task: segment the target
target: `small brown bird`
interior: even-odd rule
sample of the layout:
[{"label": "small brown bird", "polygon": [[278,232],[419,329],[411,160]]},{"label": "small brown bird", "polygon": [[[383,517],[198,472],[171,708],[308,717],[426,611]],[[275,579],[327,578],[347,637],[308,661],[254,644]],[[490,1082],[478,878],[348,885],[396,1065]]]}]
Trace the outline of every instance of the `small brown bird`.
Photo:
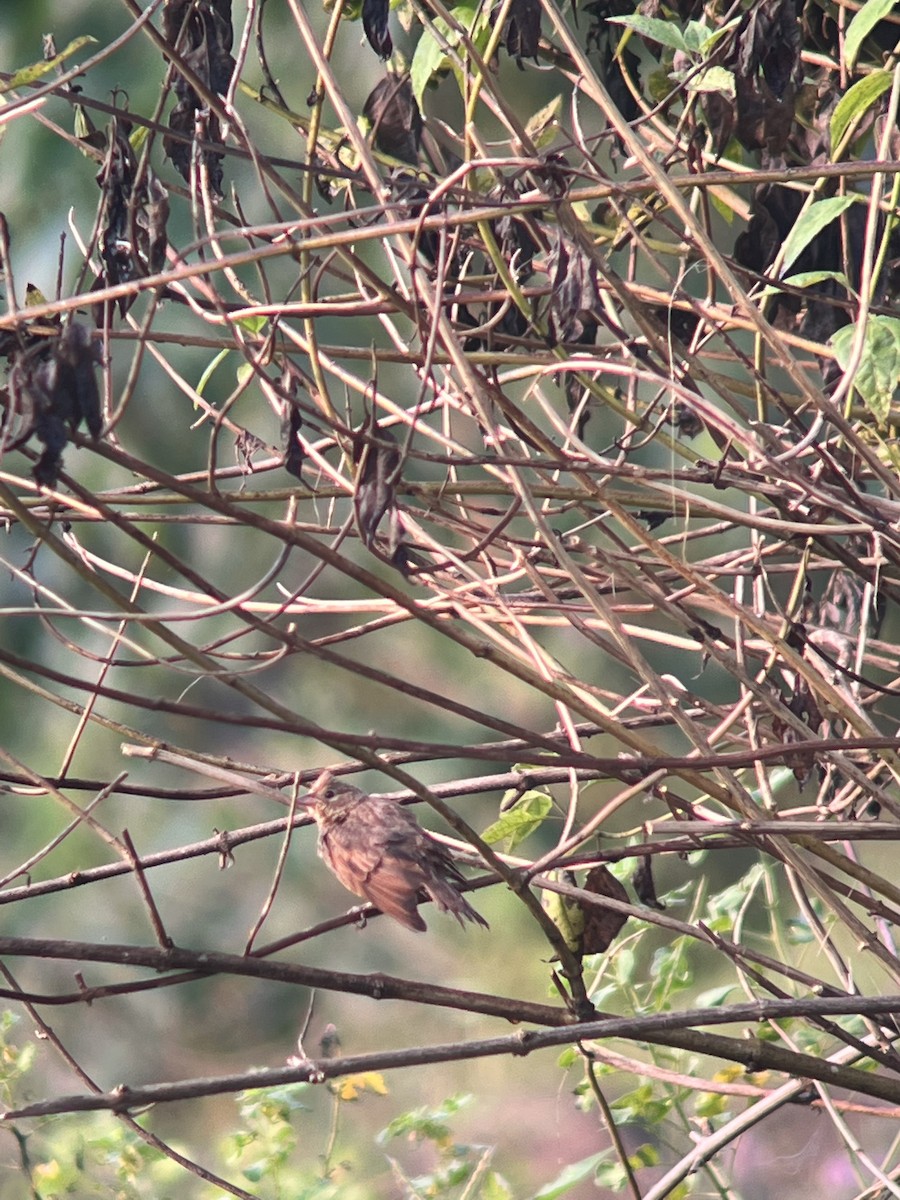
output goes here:
[{"label": "small brown bird", "polygon": [[446,849],[428,835],[411,811],[390,800],[371,796],[357,788],[335,780],[328,770],[318,778],[303,802],[310,806],[318,826],[318,853],[332,872],[344,886],[408,928],[423,932],[427,927],[416,905],[428,895],[442,912],[451,912],[461,923],[466,919],[488,928],[488,924],[457,889],[464,879]]}]

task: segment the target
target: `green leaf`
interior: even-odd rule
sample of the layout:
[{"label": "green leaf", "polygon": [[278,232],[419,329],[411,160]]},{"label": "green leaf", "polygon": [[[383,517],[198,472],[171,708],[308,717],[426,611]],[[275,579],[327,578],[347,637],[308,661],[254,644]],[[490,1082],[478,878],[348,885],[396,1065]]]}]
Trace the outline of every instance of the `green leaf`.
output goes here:
[{"label": "green leaf", "polygon": [[569,1191],[579,1183],[592,1176],[600,1165],[609,1156],[609,1151],[601,1151],[578,1162],[570,1164],[564,1167],[555,1180],[541,1188],[535,1194],[532,1200],[553,1200]]},{"label": "green leaf", "polygon": [[549,147],[555,139],[559,131],[558,116],[562,103],[562,95],[557,95],[530,118],[526,126],[526,132],[529,138],[538,150],[543,150]]},{"label": "green leaf", "polygon": [[86,35],[75,39],[68,44],[65,49],[48,61],[41,61],[19,70],[6,82],[0,84],[0,94],[32,84],[47,75],[53,72],[69,58],[85,46],[92,44],[97,44],[97,38]]},{"label": "green leaf", "polygon": [[676,1102],[676,1094],[672,1092],[666,1094],[658,1093],[655,1085],[649,1082],[642,1082],[638,1087],[612,1101],[611,1106],[615,1111],[618,1124],[639,1124],[645,1127],[656,1125],[667,1118]]},{"label": "green leaf", "polygon": [[422,1107],[397,1116],[376,1137],[377,1144],[382,1145],[395,1138],[401,1138],[432,1141],[439,1145],[447,1142],[450,1136],[449,1119],[473,1100],[472,1094],[459,1094],[447,1098],[440,1104],[433,1108]]},{"label": "green leaf", "polygon": [[657,18],[647,17],[640,14],[635,14],[630,16],[607,18],[607,23],[617,23],[633,30],[643,37],[660,43],[675,50],[689,52],[689,48],[680,29],[672,23]]},{"label": "green leaf", "polygon": [[710,31],[704,22],[691,20],[686,23],[683,33],[683,40],[688,51],[699,54],[708,39]]},{"label": "green leaf", "polygon": [[695,1006],[701,1008],[717,1008],[722,1006],[726,1001],[728,997],[734,990],[736,985],[732,984],[727,984],[722,986],[710,989],[700,994],[696,997]]},{"label": "green leaf", "polygon": [[695,1116],[710,1119],[721,1116],[730,1110],[731,1097],[713,1092],[702,1092],[697,1094],[694,1105]]},{"label": "green leaf", "polygon": [[585,922],[584,910],[579,902],[549,891],[542,898],[542,905],[557,927],[565,943],[572,952],[578,953],[583,941]]},{"label": "green leaf", "polygon": [[628,1161],[633,1170],[637,1170],[642,1168],[653,1167],[659,1165],[660,1159],[658,1148],[651,1143],[643,1143],[634,1150],[629,1156]]},{"label": "green leaf", "polygon": [[614,958],[615,974],[616,980],[622,988],[632,983],[636,964],[636,958],[633,950],[626,946],[619,949]]},{"label": "green leaf", "polygon": [[564,1070],[569,1069],[582,1059],[575,1047],[566,1047],[561,1053],[557,1061],[557,1065]]},{"label": "green leaf", "polygon": [[503,1177],[493,1171],[489,1171],[482,1184],[479,1194],[479,1200],[513,1200],[513,1194]]},{"label": "green leaf", "polygon": [[848,90],[835,107],[830,120],[830,138],[832,155],[837,150],[847,131],[875,102],[892,85],[892,73],[881,69],[861,79]]},{"label": "green leaf", "polygon": [[147,126],[139,125],[134,128],[128,137],[129,144],[137,157],[139,156],[148,138],[150,130]]},{"label": "green leaf", "polygon": [[733,98],[735,94],[735,82],[734,73],[722,67],[715,66],[704,70],[687,82],[687,90],[691,92],[718,92]]},{"label": "green leaf", "polygon": [[735,211],[718,193],[710,192],[710,199],[713,207],[718,214],[725,220],[728,225],[732,225],[735,217]]},{"label": "green leaf", "polygon": [[[879,424],[885,424],[900,380],[900,319],[886,316],[871,316],[866,327],[862,357],[852,383]],[[857,330],[856,326],[851,324],[837,331],[830,340],[838,362],[845,371],[848,367]]]},{"label": "green leaf", "polygon": [[895,9],[895,0],[868,0],[856,14],[847,29],[844,41],[843,52],[844,63],[848,71],[853,71],[861,44],[878,23]]},{"label": "green leaf", "polygon": [[801,214],[784,243],[783,254],[782,271],[786,271],[796,260],[819,233],[860,198],[850,195],[828,198],[815,202]]},{"label": "green leaf", "polygon": [[510,838],[510,850],[523,841],[540,826],[552,807],[551,797],[545,793],[533,790],[525,793],[513,809],[505,813],[495,822],[482,832],[482,837],[489,845]]},{"label": "green leaf", "polygon": [[705,32],[705,36],[699,47],[700,54],[704,58],[708,58],[715,46],[734,29],[740,25],[742,17],[736,17],[730,21],[720,25],[714,29],[709,29],[704,23],[700,23],[700,31]]},{"label": "green leaf", "polygon": [[[427,28],[418,41],[410,67],[410,78],[417,105],[422,109],[424,91],[436,73],[452,66],[450,58],[431,32]],[[488,26],[485,6],[468,3],[453,6],[451,13],[455,20],[474,41],[478,31]],[[434,27],[443,37],[449,47],[455,48],[462,38],[459,30],[452,28],[442,18],[435,18]]]},{"label": "green leaf", "polygon": [[220,350],[214,357],[202,373],[195,390],[199,395],[203,395],[208,382],[218,366],[232,351],[228,350]]},{"label": "green leaf", "polygon": [[[433,77],[442,67],[446,60],[445,52],[427,29],[419,39],[410,67],[410,78],[416,103],[422,109],[424,92]],[[435,23],[439,28],[444,23],[438,19]]]},{"label": "green leaf", "polygon": [[782,282],[787,285],[803,288],[828,280],[833,280],[848,290],[852,291],[849,282],[845,273],[841,271],[822,270],[798,273],[782,279]]},{"label": "green leaf", "polygon": [[788,917],[785,922],[785,931],[787,935],[788,944],[795,945],[802,945],[810,943],[816,939],[810,927],[808,922],[800,918],[792,918]]},{"label": "green leaf", "polygon": [[[849,293],[854,294],[846,275],[842,271],[823,270],[797,273],[783,278],[780,283],[798,288],[808,287],[829,280],[834,280],[847,289]],[[782,286],[771,284],[766,286],[762,294],[763,298],[782,293]]]},{"label": "green leaf", "polygon": [[239,318],[236,322],[243,330],[254,336],[259,335],[265,327],[269,318],[264,315],[256,315]]}]

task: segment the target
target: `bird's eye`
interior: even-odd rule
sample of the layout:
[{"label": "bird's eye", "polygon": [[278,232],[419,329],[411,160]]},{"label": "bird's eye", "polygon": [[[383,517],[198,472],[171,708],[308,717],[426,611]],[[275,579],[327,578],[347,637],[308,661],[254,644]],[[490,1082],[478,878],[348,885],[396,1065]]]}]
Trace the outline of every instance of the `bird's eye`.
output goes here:
[{"label": "bird's eye", "polygon": [[335,795],[335,792],[333,788],[327,788],[323,793],[324,798],[328,800],[333,799]]}]

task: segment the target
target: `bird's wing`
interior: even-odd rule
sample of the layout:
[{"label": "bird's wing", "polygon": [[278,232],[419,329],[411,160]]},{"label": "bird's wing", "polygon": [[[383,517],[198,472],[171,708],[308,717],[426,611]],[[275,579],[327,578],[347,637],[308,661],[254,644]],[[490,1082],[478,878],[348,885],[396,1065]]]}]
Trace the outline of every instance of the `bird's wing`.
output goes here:
[{"label": "bird's wing", "polygon": [[330,837],[327,832],[321,838],[323,856],[335,874],[348,889],[369,901],[385,913],[411,929],[424,931],[427,926],[417,910],[419,891],[426,879],[421,865],[404,847],[404,836],[398,828],[374,829],[367,822],[354,822],[352,815],[345,823],[340,837]]}]

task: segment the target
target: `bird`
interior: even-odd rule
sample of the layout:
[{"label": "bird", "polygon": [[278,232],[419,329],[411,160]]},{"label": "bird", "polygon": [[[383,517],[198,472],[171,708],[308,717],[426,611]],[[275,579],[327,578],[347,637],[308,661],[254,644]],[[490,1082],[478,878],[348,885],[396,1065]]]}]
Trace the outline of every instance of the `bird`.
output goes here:
[{"label": "bird", "polygon": [[356,787],[334,779],[331,771],[323,771],[301,803],[310,808],[318,827],[318,853],[332,873],[348,890],[368,901],[410,930],[425,931],[427,926],[418,909],[419,902],[429,896],[442,912],[450,912],[463,926],[465,919],[488,929],[488,922],[472,907],[458,889],[464,879],[447,850],[423,829],[412,812],[390,799],[373,796]]}]

